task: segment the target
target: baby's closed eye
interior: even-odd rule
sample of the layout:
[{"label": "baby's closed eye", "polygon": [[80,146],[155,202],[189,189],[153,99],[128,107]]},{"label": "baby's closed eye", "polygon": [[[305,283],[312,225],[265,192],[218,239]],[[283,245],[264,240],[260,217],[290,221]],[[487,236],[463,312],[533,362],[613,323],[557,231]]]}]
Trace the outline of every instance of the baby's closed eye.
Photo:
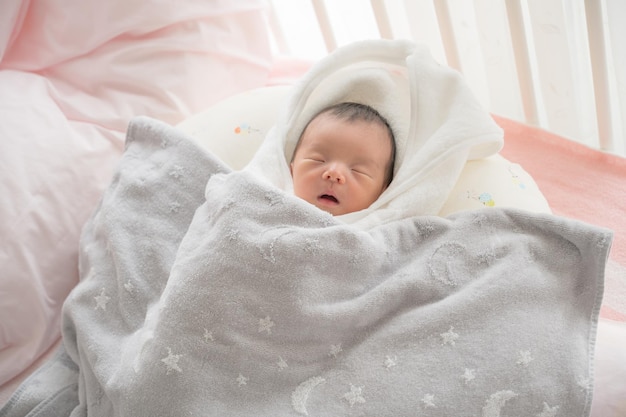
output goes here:
[{"label": "baby's closed eye", "polygon": [[371,177],[372,177],[371,170],[367,168],[363,167],[354,167],[350,169],[353,170],[351,171],[357,174]]}]

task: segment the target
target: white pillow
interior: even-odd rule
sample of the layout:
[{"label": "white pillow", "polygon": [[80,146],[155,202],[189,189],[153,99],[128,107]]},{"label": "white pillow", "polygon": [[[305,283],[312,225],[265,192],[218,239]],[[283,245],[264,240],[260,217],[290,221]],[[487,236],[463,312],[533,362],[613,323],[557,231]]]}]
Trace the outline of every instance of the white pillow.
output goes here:
[{"label": "white pillow", "polygon": [[[236,95],[222,101],[202,112],[190,117],[177,126],[217,155],[233,169],[238,170],[246,165],[260,145],[269,129],[273,126],[289,95],[292,87],[284,85],[260,88]],[[533,179],[521,166],[509,161],[499,154],[491,157],[467,162],[458,182],[439,214],[443,216],[459,211],[487,207],[514,207],[531,211],[549,213],[550,209],[546,200]]]}]

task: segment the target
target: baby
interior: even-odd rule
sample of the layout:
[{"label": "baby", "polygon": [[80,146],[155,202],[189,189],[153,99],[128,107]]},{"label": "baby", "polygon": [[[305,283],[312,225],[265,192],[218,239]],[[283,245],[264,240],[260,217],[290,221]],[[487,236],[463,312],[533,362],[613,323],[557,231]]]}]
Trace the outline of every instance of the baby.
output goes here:
[{"label": "baby", "polygon": [[396,148],[393,132],[388,123],[376,110],[366,105],[349,102],[345,102],[324,109],[313,118],[305,128],[297,144],[290,165],[295,195],[335,216],[362,210],[370,206],[389,185],[393,177]]}]

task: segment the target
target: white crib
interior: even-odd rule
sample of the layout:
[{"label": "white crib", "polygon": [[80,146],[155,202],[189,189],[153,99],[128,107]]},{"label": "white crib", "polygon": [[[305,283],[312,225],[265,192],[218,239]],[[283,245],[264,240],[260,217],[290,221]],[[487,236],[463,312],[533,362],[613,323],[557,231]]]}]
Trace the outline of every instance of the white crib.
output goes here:
[{"label": "white crib", "polygon": [[624,155],[626,148],[626,48],[622,45],[625,33],[622,23],[626,18],[626,3],[616,0],[511,0],[501,1],[479,0],[345,0],[339,1],[311,0],[271,0],[271,12],[268,18],[276,54],[316,59],[340,46],[355,40],[370,38],[407,38],[428,45],[437,60],[462,72],[476,94],[492,113],[541,127],[592,147]]},{"label": "white crib", "polygon": [[[0,1],[0,139],[0,238],[0,417],[38,406],[36,400],[48,398],[43,385],[56,393],[60,383],[58,377],[49,384],[31,385],[27,379],[51,363],[61,343],[62,305],[81,277],[77,261],[81,232],[108,186],[125,149],[127,126],[137,116],[147,116],[183,129],[200,120],[197,136],[212,137],[214,154],[228,148],[240,161],[246,152],[251,156],[273,126],[293,83],[317,61],[339,47],[365,38],[408,39],[427,45],[437,61],[458,70],[502,129],[505,139],[502,155],[518,166],[499,158],[499,173],[478,178],[498,179],[517,192],[524,204],[538,202],[523,193],[540,193],[553,213],[613,229],[616,234],[607,263],[596,353],[592,417],[624,417],[626,408],[626,278],[626,79],[626,49],[623,45],[626,4],[623,0],[187,0],[107,0],[10,0]],[[493,190],[458,181],[453,203],[471,203],[482,209],[503,204]],[[167,377],[177,377],[177,351],[155,362]],[[91,301],[90,312],[103,313],[100,292]],[[197,340],[206,343],[213,337],[206,327]],[[319,379],[313,378],[294,392],[299,395]],[[27,385],[36,388],[32,399],[21,389]],[[168,207],[172,216],[180,209],[176,201]],[[247,380],[242,375],[235,388],[238,393]],[[178,168],[169,176],[179,179]],[[158,142],[159,153],[167,141]],[[89,406],[102,404],[99,397]],[[132,285],[122,287],[131,294]],[[519,202],[513,207],[528,209]]]}]

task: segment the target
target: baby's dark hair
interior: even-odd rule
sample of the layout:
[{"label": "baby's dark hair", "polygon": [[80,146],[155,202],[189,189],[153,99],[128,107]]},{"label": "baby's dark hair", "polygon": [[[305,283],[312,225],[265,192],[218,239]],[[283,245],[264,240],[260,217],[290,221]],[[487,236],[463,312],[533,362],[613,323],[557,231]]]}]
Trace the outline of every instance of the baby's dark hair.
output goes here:
[{"label": "baby's dark hair", "polygon": [[[377,110],[370,106],[364,104],[353,102],[342,102],[323,109],[314,116],[311,121],[323,114],[329,114],[341,120],[345,120],[350,122],[359,121],[371,122],[377,124],[386,129],[391,143],[391,158],[386,170],[385,181],[385,186],[389,185],[393,179],[396,154],[396,146],[394,134],[388,122]],[[303,132],[307,129],[305,128]]]}]

